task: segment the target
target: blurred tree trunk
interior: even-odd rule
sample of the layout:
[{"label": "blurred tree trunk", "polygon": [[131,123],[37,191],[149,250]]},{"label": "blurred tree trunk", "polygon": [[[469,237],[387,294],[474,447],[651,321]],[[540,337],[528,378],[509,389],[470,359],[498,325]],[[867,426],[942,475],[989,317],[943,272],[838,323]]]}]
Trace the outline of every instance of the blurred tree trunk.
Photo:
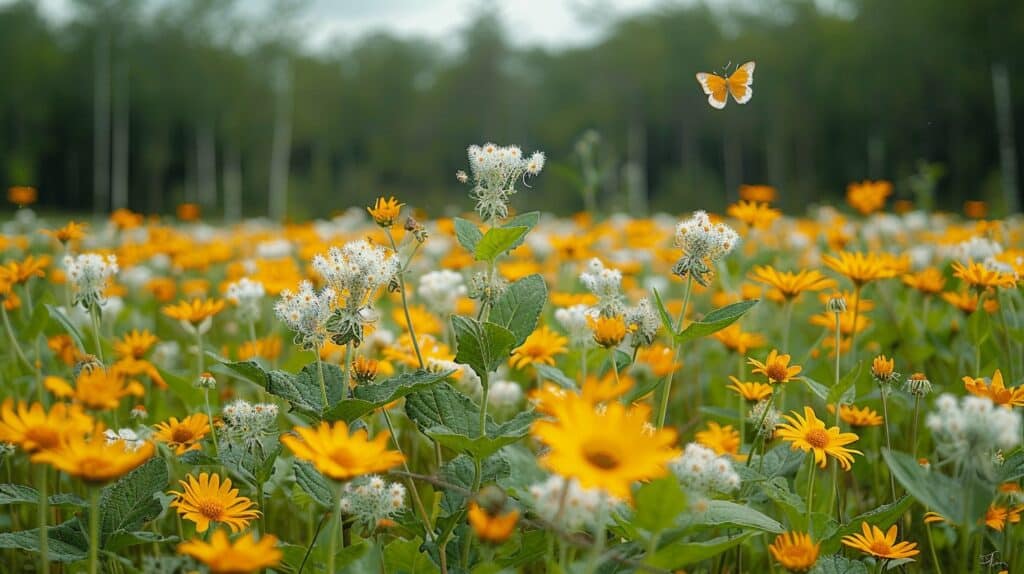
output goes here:
[{"label": "blurred tree trunk", "polygon": [[110,45],[109,32],[101,25],[97,31],[94,59],[93,150],[93,208],[95,213],[99,214],[106,211],[110,179]]},{"label": "blurred tree trunk", "polygon": [[242,218],[242,184],[241,161],[237,147],[228,143],[224,153],[223,175],[224,203],[224,217],[226,222],[236,222]]},{"label": "blurred tree trunk", "polygon": [[1009,76],[1004,62],[997,62],[992,65],[991,71],[995,104],[997,131],[999,138],[1000,160],[1003,192],[1006,208],[1009,213],[1019,212],[1018,181],[1017,166],[1016,162],[1017,154],[1012,113],[1012,102]]},{"label": "blurred tree trunk", "polygon": [[635,216],[641,216],[647,212],[648,194],[646,173],[647,165],[647,132],[645,123],[639,118],[634,117],[629,126],[627,162],[624,167],[623,179],[626,186],[626,209]]},{"label": "blurred tree trunk", "polygon": [[208,120],[197,125],[196,134],[196,159],[198,202],[204,209],[215,207],[217,200],[216,169],[216,145],[214,131]]},{"label": "blurred tree trunk", "polygon": [[113,81],[113,154],[111,204],[111,209],[119,209],[128,207],[130,131],[130,90],[127,64],[120,61],[114,66]]},{"label": "blurred tree trunk", "polygon": [[289,63],[285,57],[279,56],[274,63],[273,68],[275,99],[275,108],[269,184],[269,215],[272,220],[281,221],[286,217],[292,123],[291,110],[291,83]]}]

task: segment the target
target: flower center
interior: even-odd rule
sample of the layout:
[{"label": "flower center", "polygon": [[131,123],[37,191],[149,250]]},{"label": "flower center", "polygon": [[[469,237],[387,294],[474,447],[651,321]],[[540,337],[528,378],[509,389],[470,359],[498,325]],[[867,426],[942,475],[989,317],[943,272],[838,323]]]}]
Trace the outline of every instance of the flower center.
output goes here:
[{"label": "flower center", "polygon": [[773,363],[768,365],[766,371],[770,380],[775,381],[783,381],[787,379],[787,367],[779,363]]},{"label": "flower center", "polygon": [[26,442],[30,441],[36,444],[38,449],[48,449],[57,446],[59,439],[59,435],[57,431],[48,427],[37,426],[27,429],[25,434]]},{"label": "flower center", "polygon": [[887,556],[890,552],[890,548],[888,544],[883,540],[876,540],[870,545],[871,552],[877,555],[882,556]]},{"label": "flower center", "polygon": [[590,464],[603,470],[611,470],[617,468],[620,464],[619,458],[616,454],[601,446],[596,447],[584,447],[584,457]]},{"label": "flower center", "polygon": [[197,502],[196,507],[201,514],[212,521],[219,521],[224,511],[224,506],[220,501],[212,499],[205,499]]},{"label": "flower center", "polygon": [[172,432],[172,442],[179,443],[185,443],[191,441],[195,437],[194,433],[190,429],[180,426],[175,428]]},{"label": "flower center", "polygon": [[348,449],[336,449],[331,453],[330,458],[331,460],[340,466],[346,468],[350,468],[356,465],[356,459]]},{"label": "flower center", "polygon": [[815,429],[811,429],[807,432],[805,437],[808,443],[809,443],[815,448],[825,448],[829,443],[828,433],[824,429],[816,428]]}]

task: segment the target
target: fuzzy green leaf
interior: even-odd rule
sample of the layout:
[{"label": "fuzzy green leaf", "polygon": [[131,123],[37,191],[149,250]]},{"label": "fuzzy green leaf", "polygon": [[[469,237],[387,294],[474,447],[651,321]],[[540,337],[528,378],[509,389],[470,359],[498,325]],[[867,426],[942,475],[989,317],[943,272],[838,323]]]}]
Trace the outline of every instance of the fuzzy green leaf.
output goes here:
[{"label": "fuzzy green leaf", "polygon": [[756,299],[742,301],[711,311],[699,321],[695,321],[687,325],[675,338],[677,343],[683,343],[710,335],[732,324],[760,301]]},{"label": "fuzzy green leaf", "polygon": [[547,287],[542,277],[538,274],[533,274],[516,281],[510,285],[495,302],[489,313],[488,321],[505,327],[515,335],[514,347],[520,346],[535,329],[547,298]]},{"label": "fuzzy green leaf", "polygon": [[159,516],[162,510],[161,502],[153,496],[164,490],[170,481],[166,462],[161,458],[153,458],[103,489],[100,500],[100,524],[104,540],[110,535],[117,532],[129,532],[138,530],[147,522]]},{"label": "fuzzy green leaf", "polygon": [[477,245],[483,237],[483,235],[475,224],[463,218],[455,217],[454,224],[457,240],[468,252],[476,254]]},{"label": "fuzzy green leaf", "polygon": [[452,315],[451,322],[457,345],[456,362],[469,365],[473,370],[486,384],[488,373],[492,372],[506,360],[515,342],[515,335],[508,329],[500,325],[489,322],[480,322],[474,319],[457,315]]},{"label": "fuzzy green leaf", "polygon": [[645,484],[637,490],[635,497],[636,508],[633,523],[637,526],[653,533],[657,533],[673,527],[677,519],[687,510],[687,498],[674,474]]},{"label": "fuzzy green leaf", "polygon": [[304,461],[295,461],[294,468],[296,482],[302,490],[306,492],[316,503],[325,508],[332,509],[336,506],[334,499],[334,490],[329,480],[324,477],[312,464]]},{"label": "fuzzy green leaf", "polygon": [[82,352],[87,352],[83,342],[83,336],[77,328],[62,310],[50,304],[44,304],[51,317],[59,323],[67,332],[71,337],[77,346]]},{"label": "fuzzy green leaf", "polygon": [[476,261],[492,261],[522,242],[523,237],[529,231],[529,227],[523,226],[514,226],[510,227],[491,227],[477,243],[474,253]]}]

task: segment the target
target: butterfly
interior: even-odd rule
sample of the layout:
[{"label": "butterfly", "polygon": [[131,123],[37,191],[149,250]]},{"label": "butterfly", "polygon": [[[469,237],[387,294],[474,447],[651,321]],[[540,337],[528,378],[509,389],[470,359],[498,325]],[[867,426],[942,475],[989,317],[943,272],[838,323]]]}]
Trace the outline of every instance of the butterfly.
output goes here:
[{"label": "butterfly", "polygon": [[717,109],[723,109],[726,105],[729,92],[738,104],[745,104],[752,98],[752,85],[755,62],[751,61],[739,66],[728,78],[709,73],[699,73],[695,75],[705,94],[709,96],[708,101],[711,106]]}]

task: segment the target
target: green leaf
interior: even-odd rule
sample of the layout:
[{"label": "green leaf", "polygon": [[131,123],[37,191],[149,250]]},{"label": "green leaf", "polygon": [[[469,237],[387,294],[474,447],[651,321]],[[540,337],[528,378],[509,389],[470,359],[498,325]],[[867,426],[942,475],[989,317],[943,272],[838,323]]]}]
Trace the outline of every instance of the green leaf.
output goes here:
[{"label": "green leaf", "polygon": [[334,495],[334,491],[330,481],[323,476],[312,464],[304,461],[295,461],[294,468],[296,482],[302,490],[306,492],[316,503],[325,508],[331,509],[335,508]]},{"label": "green leaf", "polygon": [[[321,419],[325,408],[321,394],[319,374],[316,362],[308,363],[297,375],[278,370],[266,372],[266,391],[288,401],[293,408],[317,420]],[[328,406],[333,406],[344,398],[346,387],[343,370],[336,365],[326,363],[322,365],[328,401]]]},{"label": "green leaf", "polygon": [[663,547],[648,558],[645,563],[654,567],[672,570],[680,568],[685,565],[703,561],[718,555],[740,544],[755,534],[757,531],[749,531],[738,535],[718,537],[707,541],[697,542],[678,542]]},{"label": "green leaf", "polygon": [[179,376],[157,366],[158,371],[168,386],[172,393],[188,406],[200,405],[203,401],[203,392],[190,382]]},{"label": "green leaf", "polygon": [[[855,384],[861,373],[863,366],[863,361],[859,361],[856,367],[845,374],[828,392],[825,399],[827,405],[834,405],[841,400],[845,404],[852,403],[855,397]],[[849,392],[852,388],[853,392]]]},{"label": "green leaf", "polygon": [[750,507],[725,500],[711,500],[706,503],[707,508],[702,512],[695,513],[688,521],[692,524],[704,526],[719,526],[726,525],[744,528],[750,528],[766,532],[777,533],[782,533],[785,529],[781,523]]},{"label": "green leaf", "polygon": [[660,294],[657,289],[652,289],[654,296],[655,302],[663,327],[668,334],[674,338],[676,335],[676,328],[672,320],[665,307]]},{"label": "green leaf", "polygon": [[671,475],[642,485],[637,491],[635,497],[636,507],[633,524],[654,534],[675,526],[676,521],[687,509],[687,496],[682,490],[675,476]]},{"label": "green leaf", "polygon": [[179,540],[177,536],[164,536],[158,533],[147,531],[140,531],[126,532],[122,531],[111,534],[104,543],[103,549],[107,552],[115,553],[125,548],[142,544],[157,544],[170,542],[174,542]]},{"label": "green leaf", "polygon": [[392,541],[384,549],[384,562],[388,572],[400,572],[420,574],[428,574],[440,571],[426,553],[420,551],[422,539],[416,538],[411,540],[400,539]]},{"label": "green leaf", "polygon": [[830,392],[830,388],[806,376],[801,376],[800,378],[812,393],[820,399],[828,404],[828,397]]},{"label": "green leaf", "polygon": [[[471,491],[473,486],[475,475],[474,461],[469,455],[461,454],[446,462],[439,470],[439,475],[447,483]],[[507,459],[500,454],[495,454],[483,459],[481,466],[481,485],[492,483],[509,476],[511,472],[511,467]],[[450,516],[460,511],[465,505],[466,497],[463,493],[453,489],[445,489],[441,505],[441,509],[445,516]]]},{"label": "green leaf", "polygon": [[474,251],[475,259],[479,261],[491,261],[521,243],[522,239],[529,230],[527,226],[515,226],[511,227],[491,227],[478,242]]},{"label": "green leaf", "polygon": [[1024,476],[1024,448],[1019,447],[1007,455],[1004,462],[997,470],[997,478],[996,482],[1000,484],[1017,480]]},{"label": "green leaf", "polygon": [[915,498],[924,505],[957,524],[963,524],[964,520],[962,499],[964,493],[959,483],[937,471],[924,469],[911,455],[883,448],[882,454],[891,472],[899,483]]},{"label": "green leaf", "polygon": [[508,250],[514,249],[525,241],[526,234],[536,226],[540,219],[540,211],[532,211],[515,216],[502,225],[503,228],[522,227],[526,227],[527,231],[519,239],[509,246]]},{"label": "green leaf", "polygon": [[470,253],[476,253],[477,245],[483,237],[483,235],[475,224],[463,218],[455,217],[454,224],[457,241]]},{"label": "green leaf", "polygon": [[407,395],[424,389],[443,380],[452,374],[454,370],[437,373],[425,370],[417,370],[399,375],[377,383],[370,383],[358,385],[354,391],[355,398],[342,400],[334,405],[324,414],[323,419],[327,421],[352,421],[376,409],[384,406]]},{"label": "green leaf", "polygon": [[534,367],[541,381],[551,381],[564,388],[569,389],[573,389],[577,388],[575,381],[556,367],[544,364],[536,364]]},{"label": "green leaf", "polygon": [[852,560],[840,555],[832,555],[830,556],[824,556],[818,559],[814,566],[809,572],[809,574],[869,574],[869,569],[863,562]]},{"label": "green leaf", "polygon": [[258,362],[252,360],[236,362],[226,360],[208,352],[207,355],[215,359],[220,361],[223,366],[226,367],[226,371],[235,376],[253,383],[265,388],[267,384],[268,373]]},{"label": "green leaf", "polygon": [[51,304],[44,304],[51,317],[59,323],[67,332],[82,352],[87,352],[83,342],[83,338],[79,330],[74,325],[63,311]]},{"label": "green leaf", "polygon": [[[85,538],[78,518],[74,518],[58,526],[48,528],[48,544],[49,560],[57,562],[73,562],[85,559],[88,555],[88,542]],[[0,533],[0,549],[19,549],[39,553],[39,530],[35,529]]]},{"label": "green leaf", "polygon": [[758,299],[737,302],[712,311],[703,317],[701,321],[694,321],[687,325],[675,338],[677,343],[683,343],[710,335],[732,324],[759,302]]},{"label": "green leaf", "polygon": [[[35,489],[29,486],[13,484],[0,484],[0,506],[15,504],[37,504],[39,500],[39,492]],[[69,493],[62,493],[52,495],[48,497],[49,506],[73,507],[80,508],[87,507],[88,503],[76,495]]]},{"label": "green leaf", "polygon": [[497,299],[489,312],[488,318],[490,322],[503,326],[515,335],[514,347],[520,346],[535,329],[547,298],[547,287],[542,277],[538,274],[533,274],[522,278],[509,285],[505,292]]},{"label": "green leaf", "polygon": [[138,530],[147,522],[157,517],[162,511],[162,505],[154,495],[164,490],[168,486],[169,476],[166,462],[161,458],[153,458],[103,489],[100,500],[100,523],[104,541],[110,535],[117,532]]},{"label": "green leaf", "polygon": [[473,431],[473,435],[456,434],[446,427],[432,427],[424,432],[446,447],[462,452],[468,453],[478,458],[483,458],[489,456],[503,447],[517,442],[528,434],[530,426],[536,417],[532,410],[520,413],[510,421],[497,425],[488,416],[487,421],[487,436],[479,436],[478,431]]},{"label": "green leaf", "polygon": [[35,303],[28,326],[27,324],[20,334],[23,339],[27,341],[32,341],[42,333],[49,321],[50,315],[46,305],[54,301],[54,297],[53,292],[48,290],[43,292],[39,298]]},{"label": "green leaf", "polygon": [[469,365],[485,384],[489,373],[495,370],[507,359],[515,341],[515,335],[503,326],[488,322],[480,322],[475,319],[452,314],[451,321],[457,344],[456,362]]}]

